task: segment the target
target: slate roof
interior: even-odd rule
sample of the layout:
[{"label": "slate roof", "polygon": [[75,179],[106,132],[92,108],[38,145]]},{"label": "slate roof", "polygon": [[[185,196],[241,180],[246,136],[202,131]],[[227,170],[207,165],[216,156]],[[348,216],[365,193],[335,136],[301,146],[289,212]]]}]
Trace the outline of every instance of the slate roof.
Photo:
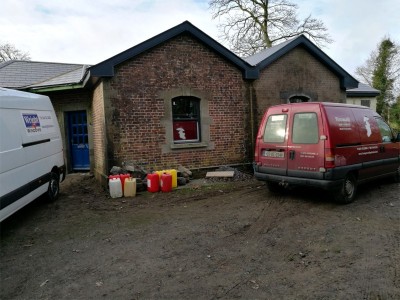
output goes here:
[{"label": "slate roof", "polygon": [[[256,66],[261,63],[266,59],[273,57],[274,54],[278,52],[286,46],[291,43],[293,39],[290,39],[286,41],[279,44],[263,50],[251,56],[250,56],[243,58],[246,61],[252,66]],[[278,58],[284,54],[285,53],[281,53],[283,54],[276,58]]]},{"label": "slate roof", "polygon": [[323,64],[340,78],[341,87],[347,89],[352,88],[356,88],[358,85],[358,81],[354,78],[327,55],[319,48],[303,35],[301,35],[294,38],[272,47],[264,50],[254,55],[244,58],[249,64],[260,69],[261,70],[267,67],[271,64],[290,51],[297,47],[303,47],[313,56],[319,61]]},{"label": "slate roof", "polygon": [[44,62],[25,61],[12,60],[6,62],[0,63],[0,87],[17,89],[36,88],[46,86],[53,86],[73,84],[82,82],[88,67],[87,65]]},{"label": "slate roof", "polygon": [[303,35],[291,39],[246,58],[239,57],[203,32],[189,22],[186,21],[174,27],[104,61],[93,66],[77,64],[25,61],[9,61],[0,63],[0,87],[19,89],[57,88],[63,86],[72,86],[78,84],[85,85],[90,76],[94,81],[100,77],[113,77],[115,66],[183,33],[188,33],[240,69],[245,79],[257,79],[260,71],[296,47],[303,47],[313,56],[337,75],[340,80],[341,87],[346,89],[348,96],[377,96],[380,92],[359,82]]},{"label": "slate roof", "polygon": [[162,33],[151,38],[104,61],[91,67],[90,70],[91,76],[98,77],[114,77],[114,67],[119,64],[136,56],[170,39],[185,33],[191,34],[195,38],[220,55],[238,67],[243,73],[243,77],[246,79],[254,79],[258,78],[258,70],[252,67],[245,61],[190,23],[190,22],[186,21]]},{"label": "slate roof", "polygon": [[369,97],[367,96],[373,97],[378,96],[380,93],[380,91],[368,85],[363,83],[359,83],[357,88],[350,89],[346,90],[346,95],[350,97]]}]

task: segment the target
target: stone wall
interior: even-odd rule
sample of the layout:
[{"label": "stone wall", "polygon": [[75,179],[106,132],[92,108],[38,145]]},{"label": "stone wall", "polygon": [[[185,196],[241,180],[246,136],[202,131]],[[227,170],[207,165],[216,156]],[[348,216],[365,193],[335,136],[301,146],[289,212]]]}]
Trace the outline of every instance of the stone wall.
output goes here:
[{"label": "stone wall", "polygon": [[346,102],[346,96],[345,91],[340,88],[339,77],[332,72],[323,64],[310,54],[308,51],[301,47],[297,47],[270,65],[260,72],[260,78],[254,82],[254,87],[257,100],[257,110],[258,120],[260,120],[266,109],[270,106],[284,103],[288,103],[288,99],[293,96],[302,96],[310,98],[310,101],[327,102]]}]

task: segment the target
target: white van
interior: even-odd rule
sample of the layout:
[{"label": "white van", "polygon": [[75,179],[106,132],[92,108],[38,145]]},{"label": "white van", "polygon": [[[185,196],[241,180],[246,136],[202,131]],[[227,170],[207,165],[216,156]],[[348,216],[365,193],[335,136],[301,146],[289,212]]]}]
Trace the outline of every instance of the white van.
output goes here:
[{"label": "white van", "polygon": [[0,222],[41,195],[46,194],[50,200],[55,200],[59,193],[59,183],[65,179],[65,168],[61,135],[56,116],[50,100],[47,96],[0,88]]}]

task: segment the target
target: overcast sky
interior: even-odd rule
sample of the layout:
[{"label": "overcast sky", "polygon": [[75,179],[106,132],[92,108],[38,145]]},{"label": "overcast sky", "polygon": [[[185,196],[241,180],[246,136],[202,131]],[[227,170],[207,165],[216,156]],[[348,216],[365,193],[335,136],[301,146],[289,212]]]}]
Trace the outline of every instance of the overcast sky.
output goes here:
[{"label": "overcast sky", "polygon": [[[218,20],[212,20],[211,13],[208,9],[208,0],[0,0],[0,43],[11,43],[18,49],[29,53],[32,60],[37,61],[89,64],[96,64],[187,20],[217,41],[221,42],[217,28]],[[400,43],[400,0],[300,0],[295,2],[299,5],[299,17],[304,17],[309,14],[323,21],[334,41],[322,50],[348,72],[353,75],[356,67],[362,65],[385,35]]]}]

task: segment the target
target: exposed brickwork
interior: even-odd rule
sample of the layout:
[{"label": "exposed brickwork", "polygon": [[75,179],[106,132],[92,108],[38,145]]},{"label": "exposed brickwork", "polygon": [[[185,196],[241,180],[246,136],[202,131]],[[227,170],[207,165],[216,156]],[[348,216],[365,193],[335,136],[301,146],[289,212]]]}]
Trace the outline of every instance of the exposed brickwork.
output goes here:
[{"label": "exposed brickwork", "polygon": [[46,93],[50,98],[56,113],[59,124],[63,142],[64,156],[65,161],[68,171],[71,171],[70,152],[68,141],[69,141],[67,134],[67,126],[66,113],[74,111],[86,111],[87,115],[88,126],[89,132],[89,138],[90,160],[92,161],[93,157],[93,153],[92,148],[93,144],[91,139],[92,133],[92,129],[90,125],[92,112],[91,109],[91,92],[87,90],[79,89],[74,90],[66,90]]},{"label": "exposed brickwork", "polygon": [[295,95],[302,95],[310,97],[312,101],[341,102],[345,102],[346,98],[345,91],[340,89],[339,77],[334,74],[324,65],[312,56],[308,51],[301,47],[297,47],[260,72],[260,77],[254,84],[258,106],[258,120],[260,120],[264,112],[269,106],[283,103],[287,103],[289,97]]},{"label": "exposed brickwork", "polygon": [[[146,162],[155,168],[174,167],[180,164],[193,168],[225,164],[239,163],[245,161],[245,113],[247,104],[244,91],[245,87],[241,71],[190,36],[182,35],[152,49],[148,52],[122,64],[115,71],[115,76],[109,81],[110,91],[110,103],[112,112],[107,126],[109,141],[113,150],[110,163],[119,164],[124,161],[131,162]],[[214,149],[175,149],[170,153],[162,153],[161,145],[171,141],[166,141],[165,127],[160,120],[165,117],[164,100],[160,95],[174,89],[203,91],[207,98],[211,123],[209,132],[211,141],[215,145]],[[174,95],[180,97],[183,93]]]},{"label": "exposed brickwork", "polygon": [[92,115],[93,137],[94,151],[92,167],[96,178],[101,181],[104,180],[103,176],[107,174],[107,163],[106,165],[107,157],[106,145],[105,114],[104,101],[103,84],[101,83],[97,86],[96,86],[93,92],[92,103],[93,117]]}]

